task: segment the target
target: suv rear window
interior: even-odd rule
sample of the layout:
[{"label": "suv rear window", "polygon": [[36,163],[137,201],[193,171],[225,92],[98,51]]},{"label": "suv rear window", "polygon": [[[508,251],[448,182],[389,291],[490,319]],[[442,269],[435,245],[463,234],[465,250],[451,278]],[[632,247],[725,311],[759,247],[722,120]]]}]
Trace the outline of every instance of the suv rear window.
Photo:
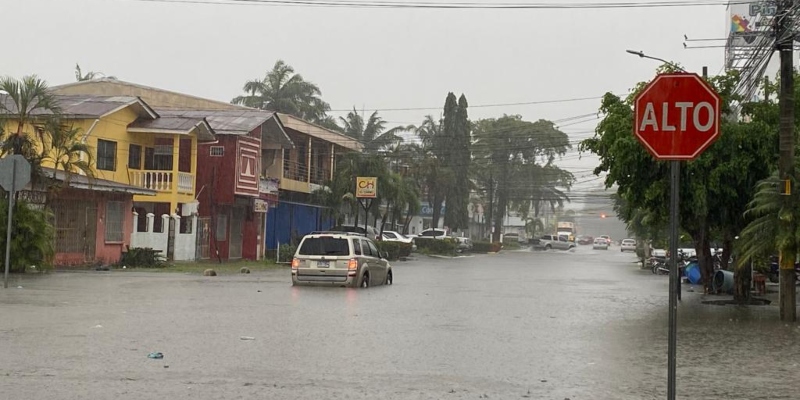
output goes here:
[{"label": "suv rear window", "polygon": [[322,237],[308,237],[303,241],[298,253],[298,254],[303,255],[332,256],[346,256],[350,254],[349,248],[348,239],[344,238]]}]

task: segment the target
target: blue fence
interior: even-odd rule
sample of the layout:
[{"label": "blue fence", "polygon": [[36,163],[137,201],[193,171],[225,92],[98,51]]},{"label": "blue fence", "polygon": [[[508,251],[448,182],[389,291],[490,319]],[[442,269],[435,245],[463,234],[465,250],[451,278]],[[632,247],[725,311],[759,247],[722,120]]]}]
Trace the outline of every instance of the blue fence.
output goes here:
[{"label": "blue fence", "polygon": [[326,230],[332,227],[334,221],[324,215],[324,209],[318,206],[306,204],[281,201],[276,208],[270,208],[267,217],[267,226],[266,249],[277,249],[277,243],[283,244],[292,242],[295,238],[299,240],[304,235],[313,231]]}]

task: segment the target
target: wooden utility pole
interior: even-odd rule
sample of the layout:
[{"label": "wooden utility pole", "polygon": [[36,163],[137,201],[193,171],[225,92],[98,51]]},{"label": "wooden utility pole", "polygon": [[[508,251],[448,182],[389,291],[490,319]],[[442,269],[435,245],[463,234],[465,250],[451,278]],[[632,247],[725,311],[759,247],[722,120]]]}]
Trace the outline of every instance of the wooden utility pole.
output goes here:
[{"label": "wooden utility pole", "polygon": [[[794,90],[793,43],[794,39],[792,9],[793,1],[780,0],[777,5],[776,45],[780,55],[779,129],[779,178],[789,183],[783,186],[789,189],[783,193],[781,215],[794,215],[793,192],[794,186]],[[779,245],[780,256],[779,261],[780,275],[779,311],[781,320],[786,321],[796,321],[796,294],[794,265],[796,260],[797,248],[794,240],[784,240]],[[793,217],[779,219],[780,223],[779,229],[783,238],[794,238],[797,225]]]}]

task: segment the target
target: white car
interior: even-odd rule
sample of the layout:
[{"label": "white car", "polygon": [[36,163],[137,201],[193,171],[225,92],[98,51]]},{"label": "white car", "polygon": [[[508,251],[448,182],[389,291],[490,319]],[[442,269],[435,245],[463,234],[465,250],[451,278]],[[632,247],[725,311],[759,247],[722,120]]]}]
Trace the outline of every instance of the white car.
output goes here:
[{"label": "white car", "polygon": [[608,248],[609,244],[607,240],[601,237],[594,239],[593,245],[592,249],[597,249],[608,250]]},{"label": "white car", "polygon": [[412,246],[412,251],[416,251],[417,247],[413,239],[395,231],[391,231],[383,230],[383,241],[395,241],[405,243],[410,243]]},{"label": "white car", "polygon": [[636,250],[636,241],[633,239],[625,239],[621,241],[620,251],[623,252],[628,251],[635,252]]}]

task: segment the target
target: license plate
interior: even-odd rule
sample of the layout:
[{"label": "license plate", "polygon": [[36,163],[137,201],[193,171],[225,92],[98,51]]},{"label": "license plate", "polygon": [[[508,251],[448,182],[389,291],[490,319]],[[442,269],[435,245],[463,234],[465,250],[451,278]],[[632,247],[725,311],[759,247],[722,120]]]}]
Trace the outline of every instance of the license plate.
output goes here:
[{"label": "license plate", "polygon": [[329,261],[317,261],[317,267],[320,268],[329,268]]}]

